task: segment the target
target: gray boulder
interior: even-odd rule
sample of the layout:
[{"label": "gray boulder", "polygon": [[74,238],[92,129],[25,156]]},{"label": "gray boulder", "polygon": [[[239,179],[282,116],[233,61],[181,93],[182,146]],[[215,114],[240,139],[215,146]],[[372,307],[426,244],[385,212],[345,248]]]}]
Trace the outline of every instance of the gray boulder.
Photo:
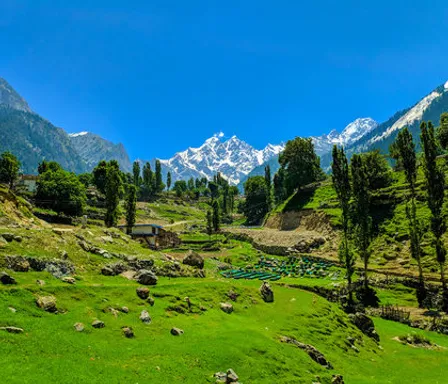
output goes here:
[{"label": "gray boulder", "polygon": [[13,271],[20,272],[28,272],[30,268],[30,264],[26,258],[22,256],[9,256],[5,257],[5,260],[9,269],[12,269]]},{"label": "gray boulder", "polygon": [[260,288],[260,293],[262,297],[265,302],[273,302],[274,300],[274,293],[270,286],[267,282],[263,282],[262,286]]},{"label": "gray boulder", "polygon": [[184,332],[183,330],[179,328],[173,327],[170,332],[171,334],[171,335],[175,336],[179,336],[183,334]]},{"label": "gray boulder", "polygon": [[316,362],[322,366],[326,367],[328,369],[333,369],[333,367],[331,363],[327,360],[321,352],[317,350],[314,346],[307,344],[302,343],[295,339],[290,337],[282,336],[280,340],[282,342],[294,345],[303,350]]},{"label": "gray boulder", "polygon": [[98,320],[94,320],[91,325],[92,325],[92,327],[99,329],[99,328],[103,328],[105,327],[105,323],[102,321]]},{"label": "gray boulder", "polygon": [[137,296],[142,299],[145,300],[149,297],[150,291],[148,288],[144,287],[138,287],[136,290]]},{"label": "gray boulder", "polygon": [[361,330],[361,332],[370,337],[376,341],[379,342],[380,338],[375,329],[374,326],[373,320],[364,314],[360,312],[358,312],[354,314],[349,314],[350,319],[357,328]]},{"label": "gray boulder", "polygon": [[123,327],[122,329],[123,333],[126,338],[132,338],[134,337],[134,333],[132,328],[130,327]]},{"label": "gray boulder", "polygon": [[140,270],[137,275],[136,278],[139,283],[145,285],[156,285],[158,279],[154,272],[150,270]]},{"label": "gray boulder", "polygon": [[12,326],[8,326],[4,327],[0,327],[0,330],[3,330],[9,333],[13,333],[15,334],[22,333],[25,331],[21,328],[20,328]]},{"label": "gray boulder", "polygon": [[2,284],[7,285],[17,284],[16,280],[11,276],[5,272],[0,272],[0,280]]},{"label": "gray boulder", "polygon": [[234,310],[233,305],[229,303],[220,303],[220,309],[224,312],[228,314],[231,314]]},{"label": "gray boulder", "polygon": [[198,253],[191,250],[190,250],[184,258],[183,260],[183,264],[187,265],[201,269],[203,269],[204,265],[204,259]]},{"label": "gray boulder", "polygon": [[140,317],[139,317],[142,322],[146,324],[150,324],[152,320],[148,312],[149,311],[143,310],[140,315]]},{"label": "gray boulder", "polygon": [[81,332],[84,331],[85,328],[83,323],[78,322],[74,324],[74,328],[77,332]]},{"label": "gray boulder", "polygon": [[41,296],[36,299],[36,303],[38,307],[48,312],[53,313],[57,312],[56,302],[56,298],[53,296]]}]

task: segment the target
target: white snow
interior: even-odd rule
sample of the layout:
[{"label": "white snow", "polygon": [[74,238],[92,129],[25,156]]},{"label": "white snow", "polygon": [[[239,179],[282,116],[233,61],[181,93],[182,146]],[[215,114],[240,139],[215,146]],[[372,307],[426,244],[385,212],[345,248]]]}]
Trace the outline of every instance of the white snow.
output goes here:
[{"label": "white snow", "polygon": [[444,86],[445,89],[448,89],[448,81],[447,81]]},{"label": "white snow", "polygon": [[400,129],[408,125],[412,125],[416,121],[421,120],[424,112],[436,98],[441,95],[435,91],[425,97],[404,115],[398,120],[390,127],[380,135],[376,136],[369,141],[370,144],[381,140],[390,135],[395,131]]},{"label": "white snow", "polygon": [[377,127],[378,123],[370,117],[365,118],[359,118],[348,124],[340,134],[335,130],[330,131],[328,135],[325,134],[318,137],[312,137],[315,148],[317,154],[320,155],[330,152],[334,144],[344,146],[352,144]]},{"label": "white snow", "polygon": [[72,133],[68,135],[71,137],[75,137],[87,135],[90,132],[84,131],[82,132],[76,133]]},{"label": "white snow", "polygon": [[235,185],[239,183],[242,177],[247,175],[256,167],[262,164],[282,151],[284,147],[283,145],[273,145],[269,144],[262,150],[258,150],[254,148],[234,135],[229,139],[225,141],[220,141],[224,136],[223,131],[215,134],[204,142],[204,144],[197,148],[189,148],[182,152],[177,153],[171,159],[161,162],[179,175],[191,177],[204,176],[210,179],[219,171],[231,184]]}]

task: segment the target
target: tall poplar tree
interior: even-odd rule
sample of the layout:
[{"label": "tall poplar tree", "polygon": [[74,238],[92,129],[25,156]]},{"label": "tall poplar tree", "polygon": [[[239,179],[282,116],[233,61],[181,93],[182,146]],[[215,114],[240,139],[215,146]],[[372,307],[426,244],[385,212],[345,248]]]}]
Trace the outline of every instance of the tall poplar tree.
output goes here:
[{"label": "tall poplar tree", "polygon": [[423,149],[424,167],[424,173],[426,181],[427,193],[427,200],[428,206],[431,212],[431,230],[435,238],[435,246],[436,256],[440,269],[441,279],[443,291],[443,310],[448,312],[448,294],[444,268],[446,260],[446,250],[442,240],[442,236],[446,229],[445,217],[442,210],[444,199],[445,177],[443,170],[437,165],[437,146],[433,124],[431,123],[422,122],[420,127],[421,131],[421,140]]},{"label": "tall poplar tree", "polygon": [[364,266],[364,288],[368,290],[368,278],[367,276],[368,264],[371,253],[370,249],[370,245],[372,237],[372,220],[370,214],[370,197],[367,170],[360,155],[354,154],[351,160],[352,188],[353,202],[353,221],[355,225],[355,232],[356,242],[360,258],[362,259]]},{"label": "tall poplar tree", "polygon": [[171,187],[172,179],[171,172],[168,172],[167,175],[167,190],[169,191]]},{"label": "tall poplar tree", "polygon": [[268,165],[266,165],[264,171],[265,169],[265,180],[268,193],[268,206],[270,210],[272,206],[272,186],[271,173],[270,166]]},{"label": "tall poplar tree", "polygon": [[399,131],[395,141],[391,147],[391,151],[402,169],[403,168],[410,193],[409,199],[406,204],[406,214],[408,221],[411,255],[417,262],[419,273],[419,286],[417,290],[417,299],[421,308],[426,297],[426,289],[425,289],[423,272],[421,260],[422,254],[421,244],[423,233],[423,228],[421,223],[418,219],[416,212],[416,191],[415,191],[417,175],[417,160],[415,146],[412,135],[409,131],[407,127]]},{"label": "tall poplar tree", "polygon": [[126,213],[126,220],[127,232],[128,234],[132,233],[132,229],[135,224],[136,218],[136,214],[137,192],[137,188],[134,184],[129,184],[127,187],[127,193],[125,205]]},{"label": "tall poplar tree", "polygon": [[133,164],[133,182],[136,187],[139,187],[141,183],[141,175],[140,163],[137,161],[136,160]]},{"label": "tall poplar tree", "polygon": [[106,206],[105,224],[108,227],[116,226],[118,221],[119,213],[119,207],[120,197],[122,193],[123,187],[123,183],[121,178],[121,174],[118,163],[114,160],[109,162],[107,167],[105,188]]},{"label": "tall poplar tree", "polygon": [[339,248],[338,253],[340,261],[345,265],[349,294],[350,301],[353,302],[353,297],[351,288],[352,284],[352,279],[355,269],[355,255],[350,248],[349,241],[350,204],[351,192],[348,161],[343,148],[339,149],[336,145],[333,147],[332,156],[333,160],[332,165],[332,178],[333,186],[336,192],[342,212],[342,222],[343,236]]}]

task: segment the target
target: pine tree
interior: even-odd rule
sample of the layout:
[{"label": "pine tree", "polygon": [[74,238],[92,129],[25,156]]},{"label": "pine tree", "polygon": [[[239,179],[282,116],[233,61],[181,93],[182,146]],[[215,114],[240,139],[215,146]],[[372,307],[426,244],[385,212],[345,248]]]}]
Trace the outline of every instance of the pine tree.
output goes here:
[{"label": "pine tree", "polygon": [[171,172],[168,172],[167,175],[167,188],[168,192],[170,190],[172,181]]},{"label": "pine tree", "polygon": [[144,165],[143,170],[143,182],[142,195],[147,199],[151,198],[154,192],[154,174],[151,168],[151,166],[149,162],[148,162]]},{"label": "pine tree", "polygon": [[280,168],[276,174],[275,173],[273,182],[274,186],[274,196],[275,204],[279,204],[283,202],[286,198],[287,192],[286,194],[285,181],[284,172],[285,172],[283,168]]},{"label": "pine tree", "polygon": [[355,254],[350,250],[349,239],[350,202],[351,194],[351,189],[349,177],[349,168],[347,158],[342,147],[340,150],[335,144],[332,154],[333,159],[332,166],[332,178],[333,186],[336,192],[342,212],[342,222],[343,236],[339,248],[339,258],[344,265],[345,266],[349,292],[350,302],[353,302],[352,287],[352,278],[355,271]]},{"label": "pine tree", "polygon": [[132,233],[132,229],[135,224],[136,218],[136,211],[137,193],[137,189],[135,185],[131,184],[129,184],[127,190],[127,194],[125,206],[126,212],[126,217],[127,233],[130,234]]},{"label": "pine tree", "polygon": [[265,180],[268,193],[268,206],[270,210],[272,206],[272,189],[271,172],[270,167],[271,166],[267,165],[265,167]]},{"label": "pine tree", "polygon": [[422,255],[421,242],[423,234],[423,229],[420,221],[418,220],[416,212],[416,193],[415,189],[417,176],[417,160],[415,146],[412,135],[409,131],[407,127],[400,130],[394,143],[390,149],[395,153],[394,157],[403,169],[410,192],[410,196],[406,205],[406,214],[408,221],[408,227],[410,240],[411,256],[417,261],[419,272],[419,287],[417,290],[417,298],[420,306],[422,307],[426,296],[421,258]]},{"label": "pine tree", "polygon": [[162,175],[161,164],[159,160],[156,160],[155,165],[155,193],[160,193],[164,190],[165,186],[162,180]]},{"label": "pine tree", "polygon": [[217,200],[213,200],[212,205],[213,212],[212,217],[213,228],[214,232],[218,232],[220,228],[220,216],[219,205]]},{"label": "pine tree", "polygon": [[444,268],[446,260],[446,250],[442,240],[442,236],[446,229],[445,218],[442,212],[444,198],[445,176],[443,170],[437,165],[437,144],[435,138],[434,128],[431,122],[422,122],[420,127],[421,131],[421,140],[423,149],[424,161],[424,172],[426,181],[427,193],[427,200],[428,206],[431,212],[431,230],[435,238],[435,246],[437,262],[439,263],[443,293],[443,310],[448,312],[448,294]]},{"label": "pine tree", "polygon": [[210,238],[213,232],[213,215],[211,210],[209,210],[207,211],[206,220],[207,220],[206,227],[207,234],[208,234]]},{"label": "pine tree", "polygon": [[139,187],[141,183],[141,177],[140,172],[141,174],[140,163],[137,161],[136,160],[133,164],[133,182],[136,187]]},{"label": "pine tree", "polygon": [[105,188],[106,206],[105,225],[108,227],[116,226],[118,221],[119,211],[119,205],[120,197],[122,193],[122,184],[121,174],[118,163],[113,160],[107,165],[106,182]]},{"label": "pine tree", "polygon": [[356,242],[359,254],[364,264],[364,287],[367,292],[368,286],[368,280],[367,276],[368,264],[371,252],[370,251],[370,246],[372,234],[372,220],[370,214],[370,195],[368,185],[368,180],[367,171],[360,155],[354,154],[351,160],[352,188],[353,200],[353,221],[355,224],[355,228]]}]

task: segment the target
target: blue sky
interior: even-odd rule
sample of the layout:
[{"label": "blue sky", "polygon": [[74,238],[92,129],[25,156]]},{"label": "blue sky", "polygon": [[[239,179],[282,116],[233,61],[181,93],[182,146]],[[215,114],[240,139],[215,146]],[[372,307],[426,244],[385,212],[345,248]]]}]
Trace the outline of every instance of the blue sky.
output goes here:
[{"label": "blue sky", "polygon": [[90,1],[0,0],[0,74],[22,94],[36,112],[70,132],[91,131],[111,140],[124,143],[132,158],[166,158],[189,146],[197,146],[216,132],[222,131],[229,137],[234,134],[259,148],[298,136],[318,135],[334,128],[339,130],[356,118],[369,116],[381,122],[398,110],[409,106],[448,79],[448,7],[446,0],[416,1],[318,1],[251,1],[186,1],[182,0],[132,1]]}]

